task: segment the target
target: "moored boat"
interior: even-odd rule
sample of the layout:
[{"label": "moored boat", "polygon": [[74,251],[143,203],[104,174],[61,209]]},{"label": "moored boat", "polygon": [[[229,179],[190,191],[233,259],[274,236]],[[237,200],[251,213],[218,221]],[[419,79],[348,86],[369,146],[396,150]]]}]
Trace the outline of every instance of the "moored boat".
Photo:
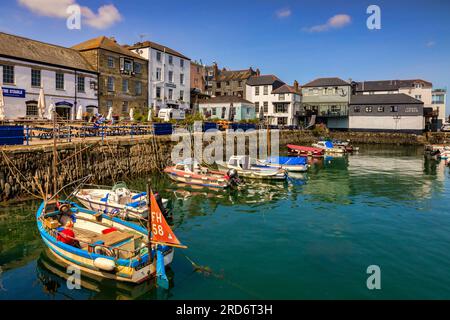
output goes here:
[{"label": "moored boat", "polygon": [[245,178],[256,179],[285,180],[287,177],[287,173],[285,169],[280,168],[276,168],[270,167],[266,165],[259,165],[248,156],[231,156],[228,162],[216,161],[217,166],[222,170],[228,170],[232,169],[236,170],[239,175]]},{"label": "moored boat", "polygon": [[346,152],[345,148],[343,148],[335,147],[331,141],[319,141],[316,143],[311,145],[314,146],[312,147],[319,148],[325,150],[325,153],[344,153]]},{"label": "moored boat", "polygon": [[306,157],[269,157],[268,159],[262,160],[257,160],[257,162],[263,165],[274,168],[283,169],[287,170],[289,172],[306,172],[309,166],[308,161]]},{"label": "moored boat", "polygon": [[[46,246],[55,257],[65,263],[77,266],[82,271],[97,276],[123,282],[140,283],[147,279],[156,275],[157,268],[159,270],[172,262],[174,252],[172,248],[166,245],[153,246],[149,253],[149,238],[147,229],[135,224],[101,213],[86,209],[72,202],[53,201],[43,201],[37,211],[36,215],[38,230]],[[157,219],[164,219],[162,213]],[[151,201],[156,203],[156,199]]]},{"label": "moored boat", "polygon": [[174,166],[168,167],[163,171],[173,180],[180,183],[194,185],[198,185],[203,187],[224,189],[238,184],[239,183],[237,172],[233,170],[229,170],[225,173],[220,171],[210,170],[210,169],[199,165],[197,161],[191,159],[187,159],[184,161],[179,163]]},{"label": "moored boat", "polygon": [[[148,212],[147,193],[131,191],[124,182],[116,183],[112,188],[103,187],[97,188],[83,188],[75,192],[74,195],[83,206],[94,211],[100,211],[109,215],[119,217],[125,220],[140,220],[148,218]],[[156,196],[157,200],[162,208],[166,206],[167,202],[167,199],[161,199],[158,194]]]},{"label": "moored boat", "polygon": [[351,145],[349,140],[345,141],[335,140],[333,140],[332,144],[333,142],[334,147],[338,148],[342,148],[346,150],[345,151],[350,153],[359,151],[359,147],[355,147],[352,145]]},{"label": "moored boat", "polygon": [[305,156],[319,158],[324,157],[325,151],[323,150],[324,149],[305,146],[301,146],[290,144],[287,145],[289,155],[294,156]]}]

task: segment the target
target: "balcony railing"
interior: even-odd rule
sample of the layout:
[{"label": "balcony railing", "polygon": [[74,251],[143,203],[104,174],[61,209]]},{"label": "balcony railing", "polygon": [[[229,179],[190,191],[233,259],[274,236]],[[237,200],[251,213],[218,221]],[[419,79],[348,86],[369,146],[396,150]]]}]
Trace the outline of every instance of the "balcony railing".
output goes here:
[{"label": "balcony railing", "polygon": [[348,116],[348,110],[327,110],[323,111],[307,110],[303,110],[301,111],[297,111],[297,116],[302,116],[311,117],[309,116],[315,115],[318,117],[325,117],[329,118],[338,117],[344,117]]}]

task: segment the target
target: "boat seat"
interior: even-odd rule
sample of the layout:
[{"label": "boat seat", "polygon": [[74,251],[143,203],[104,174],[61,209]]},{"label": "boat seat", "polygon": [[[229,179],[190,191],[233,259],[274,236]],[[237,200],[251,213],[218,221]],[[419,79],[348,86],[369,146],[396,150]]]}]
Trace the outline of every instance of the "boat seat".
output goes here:
[{"label": "boat seat", "polygon": [[80,244],[82,248],[88,247],[88,243],[92,243],[96,242],[100,240],[101,235],[95,232],[88,230],[74,227],[73,230],[75,234],[75,238],[80,241]]}]

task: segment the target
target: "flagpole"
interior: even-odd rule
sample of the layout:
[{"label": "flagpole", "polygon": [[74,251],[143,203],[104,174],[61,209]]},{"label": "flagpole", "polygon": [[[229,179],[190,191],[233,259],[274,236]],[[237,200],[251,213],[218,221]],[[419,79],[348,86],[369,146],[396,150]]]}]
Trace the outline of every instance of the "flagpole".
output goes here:
[{"label": "flagpole", "polygon": [[[150,179],[147,181],[147,185],[146,187],[147,191],[148,211],[147,223],[148,235],[148,252],[150,264],[149,273],[149,280],[151,283],[151,266],[153,263],[153,261],[151,261],[152,245],[151,236],[152,216],[151,196]],[[157,256],[155,253],[155,280],[156,278],[156,260]]]}]

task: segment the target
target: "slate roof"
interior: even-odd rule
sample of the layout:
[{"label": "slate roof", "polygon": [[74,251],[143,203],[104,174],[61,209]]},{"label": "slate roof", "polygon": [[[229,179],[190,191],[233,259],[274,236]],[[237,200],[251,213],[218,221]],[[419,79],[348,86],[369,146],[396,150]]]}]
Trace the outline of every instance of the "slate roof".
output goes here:
[{"label": "slate roof", "polygon": [[284,82],[274,75],[262,75],[258,76],[253,76],[248,79],[247,84],[248,85],[253,86],[272,85],[276,85],[280,86],[284,84]]},{"label": "slate roof", "polygon": [[238,96],[228,95],[226,96],[219,96],[205,100],[201,100],[200,99],[199,104],[206,104],[225,103],[240,103],[253,104],[253,103],[245,99]]},{"label": "slate roof", "polygon": [[78,51],[68,48],[38,41],[18,36],[0,32],[0,54],[1,56],[24,60],[72,69],[94,72],[96,71]]},{"label": "slate roof", "polygon": [[281,94],[290,93],[297,94],[301,94],[300,87],[299,88],[297,91],[294,86],[290,86],[290,85],[285,84],[272,91],[272,94]]},{"label": "slate roof", "polygon": [[383,104],[423,104],[423,102],[412,97],[408,95],[402,93],[400,94],[368,94],[352,95],[350,100],[350,104],[355,105],[355,104],[360,105]]},{"label": "slate roof", "polygon": [[137,59],[146,60],[146,59],[139,55],[131,51],[125,47],[120,45],[114,40],[105,36],[99,36],[101,37],[94,38],[81,43],[74,46],[71,48],[80,51],[87,51],[99,49],[103,49],[123,55]]},{"label": "slate roof", "polygon": [[393,91],[398,90],[401,88],[413,88],[416,83],[422,83],[426,87],[431,88],[433,83],[420,79],[413,79],[411,80],[388,80],[372,81],[356,82],[356,91],[360,92],[363,91]]},{"label": "slate roof", "polygon": [[223,81],[242,80],[246,80],[255,75],[256,73],[257,72],[250,68],[251,69],[241,70],[233,70],[235,71],[229,70],[219,70],[219,74],[217,76],[216,81]]},{"label": "slate roof", "polygon": [[338,86],[342,86],[349,85],[351,84],[339,78],[335,77],[330,77],[332,78],[319,78],[312,81],[302,86],[305,87],[319,87]]},{"label": "slate roof", "polygon": [[133,50],[143,48],[150,48],[163,52],[165,51],[166,53],[188,60],[192,60],[179,52],[172,49],[163,45],[161,45],[157,43],[149,41],[145,41],[143,42],[139,42],[131,46],[126,46],[129,50]]}]

